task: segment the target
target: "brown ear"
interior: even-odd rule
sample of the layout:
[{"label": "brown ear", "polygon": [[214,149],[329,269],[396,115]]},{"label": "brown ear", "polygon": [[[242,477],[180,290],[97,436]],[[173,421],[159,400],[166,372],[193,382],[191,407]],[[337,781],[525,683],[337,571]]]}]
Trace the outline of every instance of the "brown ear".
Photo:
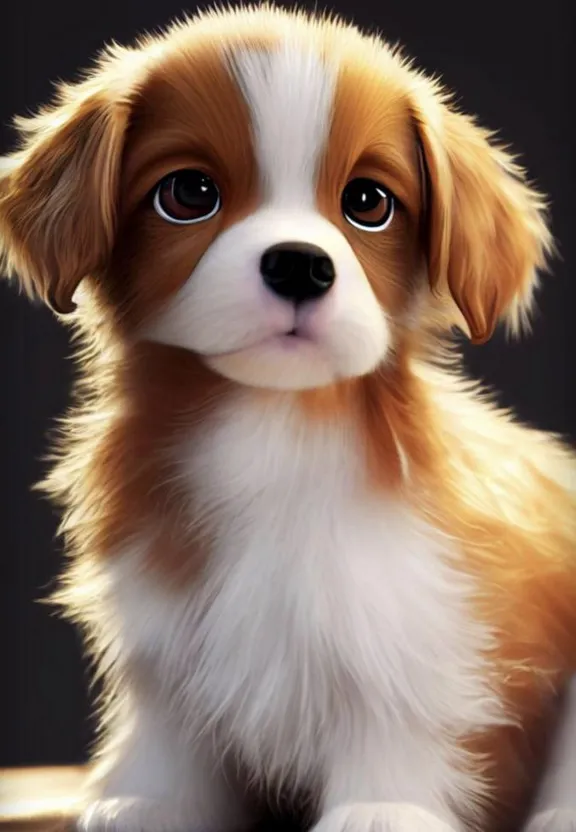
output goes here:
[{"label": "brown ear", "polygon": [[1,264],[7,272],[16,274],[28,294],[38,296],[60,313],[71,312],[75,308],[72,299],[75,289],[84,277],[98,272],[105,264],[114,240],[118,181],[124,137],[129,116],[129,106],[125,96],[115,101],[110,77],[100,71],[91,78],[75,86],[62,87],[55,105],[34,117],[15,121],[23,140],[21,149],[12,155],[0,160],[0,246]]},{"label": "brown ear", "polygon": [[553,242],[545,220],[546,205],[542,197],[527,184],[523,172],[507,152],[493,143],[491,134],[477,126],[472,119],[452,110],[443,102],[436,101],[436,106],[417,111],[416,120],[428,184],[428,230],[427,239],[430,287],[439,292],[448,290],[467,323],[473,343],[482,343],[490,338],[499,320],[505,319],[514,333],[526,323],[539,268],[544,267]]}]

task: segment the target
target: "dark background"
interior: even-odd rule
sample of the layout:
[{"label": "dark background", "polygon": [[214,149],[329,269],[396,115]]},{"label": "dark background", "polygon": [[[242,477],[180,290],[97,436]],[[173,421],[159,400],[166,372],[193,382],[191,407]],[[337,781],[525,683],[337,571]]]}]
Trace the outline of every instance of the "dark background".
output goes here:
[{"label": "dark background", "polygon": [[[576,385],[573,372],[576,337],[576,298],[574,236],[575,179],[572,122],[575,6],[573,0],[477,2],[457,0],[335,0],[331,8],[353,16],[359,24],[379,28],[390,41],[400,40],[423,68],[439,73],[459,94],[460,103],[517,148],[532,176],[553,201],[553,229],[559,241],[562,259],[557,261],[540,297],[540,313],[531,339],[507,347],[500,336],[484,347],[466,351],[470,370],[498,389],[502,403],[513,406],[524,421],[576,438]],[[91,734],[86,672],[76,632],[36,601],[48,591],[61,564],[61,550],[54,538],[58,516],[30,487],[43,475],[47,429],[67,404],[72,371],[67,333],[44,308],[33,307],[1,280],[0,295],[0,766],[75,762],[84,759]],[[9,124],[12,115],[30,110],[48,98],[53,80],[72,78],[77,69],[86,65],[105,40],[129,41],[139,30],[158,28],[184,9],[177,0],[8,0],[3,0],[0,16],[0,148],[4,153],[14,140]]]}]

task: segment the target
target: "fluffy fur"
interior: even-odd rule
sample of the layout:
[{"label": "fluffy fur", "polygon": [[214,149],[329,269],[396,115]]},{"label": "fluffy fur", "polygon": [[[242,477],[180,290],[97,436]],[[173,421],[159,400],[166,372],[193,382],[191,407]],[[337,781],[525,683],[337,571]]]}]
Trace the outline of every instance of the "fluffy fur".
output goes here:
[{"label": "fluffy fur", "polygon": [[[0,176],[0,243],[5,265],[26,290],[69,318],[80,340],[81,383],[46,490],[64,507],[63,531],[72,557],[58,598],[83,628],[107,687],[89,805],[77,824],[82,832],[229,832],[251,825],[264,803],[279,794],[306,798],[317,832],[508,830],[520,822],[535,784],[558,693],[565,689],[576,663],[576,459],[558,439],[517,424],[462,376],[445,337],[458,325],[477,343],[488,339],[500,321],[516,332],[527,323],[536,277],[552,247],[543,200],[493,137],[451,106],[449,96],[378,38],[368,37],[340,21],[263,8],[209,13],[128,48],[111,47],[81,82],[61,89],[54,106],[19,124],[23,146],[4,161]],[[258,267],[265,248],[294,240],[323,248],[336,266],[336,281],[325,297],[296,306],[265,288]],[[223,208],[204,224],[173,225],[157,214],[150,194],[163,176],[183,168],[200,168],[218,184]],[[576,817],[569,781],[576,755],[571,705],[564,744],[558,745],[530,829],[569,830]],[[370,234],[348,223],[340,210],[342,189],[356,176],[379,181],[397,197],[394,216],[385,231]]]}]

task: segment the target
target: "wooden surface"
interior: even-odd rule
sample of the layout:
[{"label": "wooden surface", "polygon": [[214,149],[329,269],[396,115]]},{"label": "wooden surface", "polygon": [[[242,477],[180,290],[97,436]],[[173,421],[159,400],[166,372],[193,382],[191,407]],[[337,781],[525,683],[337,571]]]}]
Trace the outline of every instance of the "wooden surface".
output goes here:
[{"label": "wooden surface", "polygon": [[69,832],[72,828],[71,820],[78,804],[86,772],[82,767],[73,767],[55,768],[37,768],[0,770],[0,832]]}]

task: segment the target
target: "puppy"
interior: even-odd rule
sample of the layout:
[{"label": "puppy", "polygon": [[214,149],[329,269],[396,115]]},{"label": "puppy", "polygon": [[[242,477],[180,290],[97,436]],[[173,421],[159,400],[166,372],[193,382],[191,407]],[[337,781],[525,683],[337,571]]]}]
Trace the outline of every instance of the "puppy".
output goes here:
[{"label": "puppy", "polygon": [[[448,95],[383,42],[339,21],[264,7],[208,13],[127,48],[113,46],[80,83],[62,87],[53,106],[18,124],[22,147],[2,162],[0,236],[6,270],[71,323],[79,340],[80,386],[46,490],[64,507],[63,531],[72,557],[58,600],[82,627],[107,685],[90,802],[77,825],[84,832],[230,832],[248,827],[273,795],[305,796],[318,832],[442,832],[512,829],[534,788],[557,693],[565,690],[576,663],[576,467],[574,455],[555,438],[517,424],[463,377],[448,335],[458,325],[476,344],[487,340],[501,320],[515,333],[527,323],[536,277],[552,248],[543,200],[493,137],[451,106]],[[576,791],[571,784],[576,746],[565,733],[530,829],[568,830],[576,824]]]}]

